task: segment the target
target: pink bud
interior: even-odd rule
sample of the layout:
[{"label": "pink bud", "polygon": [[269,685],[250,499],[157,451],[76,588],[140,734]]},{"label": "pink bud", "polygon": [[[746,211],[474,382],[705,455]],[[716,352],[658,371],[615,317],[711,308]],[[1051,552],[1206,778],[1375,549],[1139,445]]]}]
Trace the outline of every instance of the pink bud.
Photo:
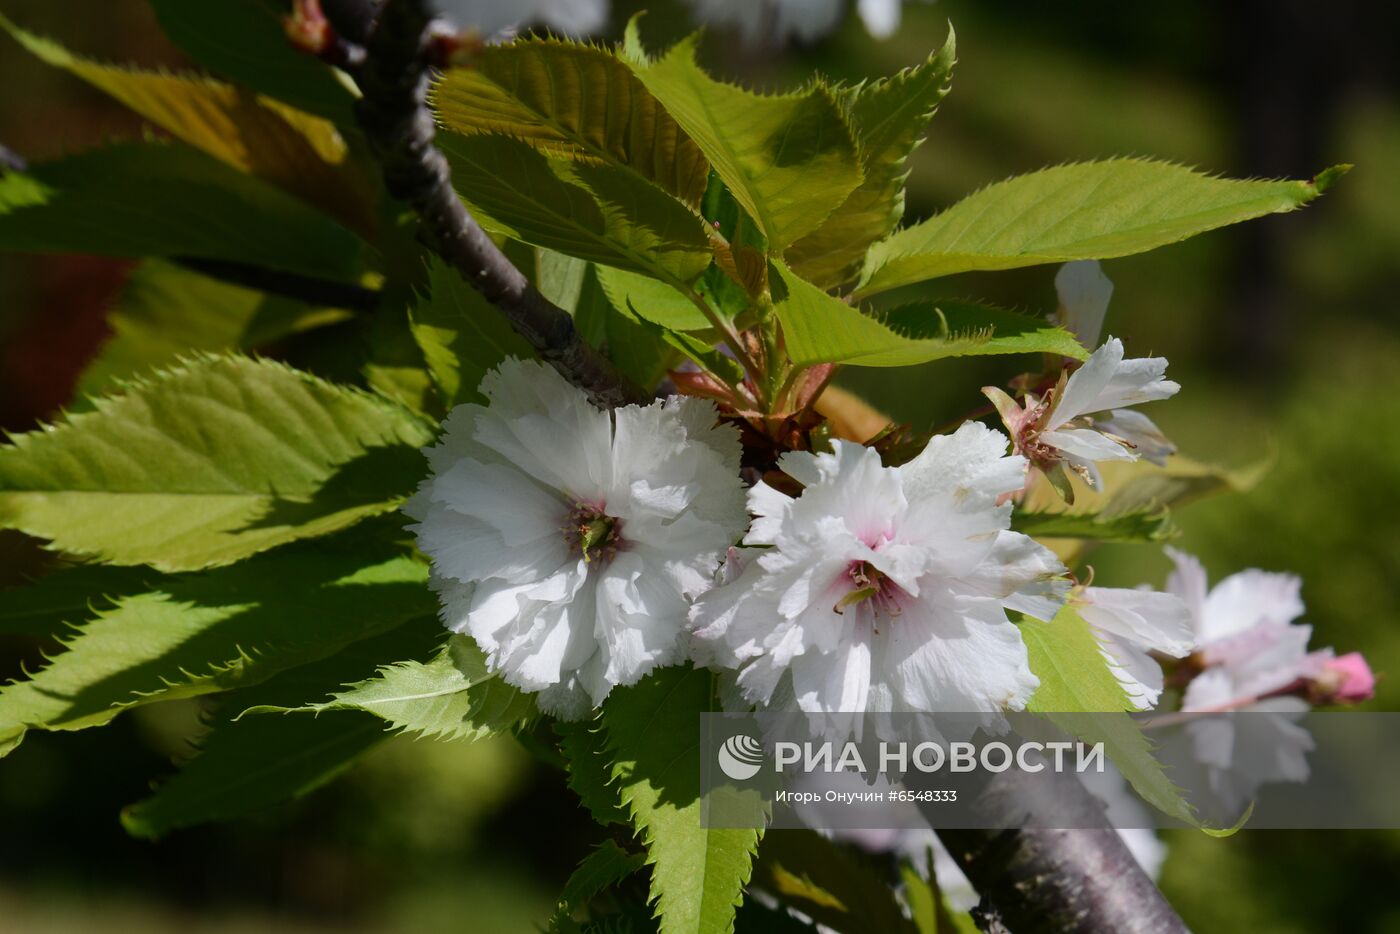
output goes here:
[{"label": "pink bud", "polygon": [[1325,667],[1323,676],[1321,680],[1335,683],[1335,687],[1329,693],[1334,701],[1340,703],[1358,703],[1374,697],[1375,677],[1365,658],[1358,652],[1352,652],[1330,660]]}]

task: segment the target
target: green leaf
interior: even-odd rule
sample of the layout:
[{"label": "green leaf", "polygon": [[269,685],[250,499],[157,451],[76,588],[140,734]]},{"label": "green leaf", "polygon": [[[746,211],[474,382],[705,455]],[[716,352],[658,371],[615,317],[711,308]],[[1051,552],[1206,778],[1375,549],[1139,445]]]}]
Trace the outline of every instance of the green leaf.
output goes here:
[{"label": "green leaf", "polygon": [[603,707],[603,722],[614,757],[612,774],[637,831],[646,846],[648,863],[652,866],[651,900],[656,903],[660,934],[723,934],[732,930],[734,914],[752,870],[752,858],[760,836],[757,829],[708,829],[701,825],[699,714],[711,708],[712,674],[685,666],[656,671],[637,685],[616,689]]},{"label": "green leaf", "polygon": [[78,253],[125,257],[198,257],[276,269],[341,282],[357,281],[365,244],[342,226],[301,201],[185,145],[149,142],[118,144],[72,156],[0,177],[0,249],[37,253]]},{"label": "green leaf", "polygon": [[800,911],[819,923],[847,934],[915,934],[916,928],[903,914],[890,887],[859,853],[842,848],[811,830],[772,830],[765,836],[755,871],[755,882],[783,903]]},{"label": "green leaf", "polygon": [[637,385],[647,389],[654,387],[672,366],[676,358],[672,342],[667,341],[671,332],[640,318],[629,308],[616,306],[608,298],[598,281],[599,265],[585,265],[573,311],[575,324],[585,339],[604,352],[619,370]]},{"label": "green leaf", "polygon": [[1331,169],[1312,181],[1239,181],[1208,176],[1177,165],[1138,159],[1117,159],[1049,168],[990,185],[926,221],[904,229],[871,249],[857,295],[865,296],[900,286],[965,271],[1006,269],[1084,259],[1117,257],[1151,250],[1220,227],[1272,213],[1291,211],[1315,199],[1340,173]]},{"label": "green leaf", "polygon": [[97,612],[97,608],[110,606],[117,598],[150,591],[150,581],[159,576],[147,568],[118,568],[95,565],[80,565],[53,572],[26,586],[0,591],[0,635],[47,637],[70,635],[77,625]]},{"label": "green leaf", "polygon": [[859,148],[864,180],[816,230],[794,243],[785,256],[788,265],[805,278],[827,289],[854,279],[870,246],[892,233],[904,213],[907,160],[919,143],[938,105],[948,90],[948,82],[955,59],[955,37],[951,29],[945,44],[924,63],[888,78],[836,91],[847,114]]},{"label": "green leaf", "polygon": [[621,60],[609,50],[553,38],[520,40],[509,44],[488,46],[472,56],[470,67],[450,68],[435,86],[431,100],[443,125],[459,133],[494,133],[518,138],[549,155],[595,160],[636,174],[696,208],[705,190],[709,168],[703,154]]},{"label": "green leaf", "polygon": [[508,357],[531,358],[535,354],[530,345],[512,329],[503,314],[438,258],[430,259],[428,293],[421,297],[411,316],[411,326],[445,406],[449,408],[465,402],[485,403],[475,389],[485,374]]},{"label": "green leaf", "polygon": [[456,634],[427,662],[408,661],[381,668],[376,675],[333,694],[329,700],[288,708],[271,706],[250,708],[248,714],[309,713],[320,715],[329,711],[357,710],[373,714],[394,729],[433,739],[473,741],[514,726],[534,716],[534,699],[491,674],[484,655],[470,637]]},{"label": "green leaf", "polygon": [[1071,333],[1035,318],[997,308],[965,302],[941,302],[936,307],[902,306],[876,318],[826,293],[775,263],[770,272],[775,285],[774,300],[789,355],[799,366],[835,361],[857,366],[907,366],[947,357],[1048,352],[1084,360],[1086,352]]},{"label": "green leaf", "polygon": [[281,18],[286,12],[286,4],[270,0],[149,0],[159,23],[168,38],[203,66],[236,82],[347,127],[355,125],[353,106],[356,95],[350,82],[333,68],[294,48],[288,40]]},{"label": "green leaf", "polygon": [[302,303],[215,280],[163,260],[148,260],[132,271],[107,319],[113,334],[80,377],[74,396],[94,395],[113,388],[117,380],[145,374],[157,367],[166,366],[192,351],[252,350],[301,332],[349,318],[349,312],[308,306]]},{"label": "green leaf", "polygon": [[622,808],[617,788],[611,784],[611,773],[606,734],[600,721],[593,719],[574,722],[556,722],[553,728],[560,738],[560,749],[567,763],[568,785],[596,821],[603,825],[628,823],[628,814]]},{"label": "green leaf", "polygon": [[425,471],[418,450],[433,439],[431,426],[387,399],[327,383],[274,362],[237,357],[206,357],[188,362],[149,381],[131,384],[122,394],[97,400],[95,411],[72,415],[56,426],[13,437],[11,445],[0,447],[0,524],[51,540],[56,548],[116,564],[148,564],[166,571],[189,570],[232,562],[291,540],[321,535],[397,508]]},{"label": "green leaf", "polygon": [[1154,756],[1151,743],[1136,722],[1125,712],[1133,708],[1089,627],[1070,604],[1065,606],[1049,623],[1025,619],[1019,627],[1028,650],[1030,666],[1041,682],[1027,707],[1088,743],[1103,743],[1106,752],[1141,798],[1167,815],[1194,825],[1191,809]]},{"label": "green leaf", "polygon": [[201,77],[149,72],[99,64],[72,54],[55,42],[30,34],[0,15],[0,25],[24,48],[49,65],[66,70],[104,92],[165,131],[233,167],[259,177],[338,218],[349,227],[370,235],[375,228],[374,204],[378,196],[350,159],[349,149],[333,123],[235,87]]},{"label": "green leaf", "polygon": [[0,689],[0,741],[30,728],[73,730],[105,723],[126,707],[256,684],[281,671],[328,656],[349,643],[390,629],[407,620],[436,612],[436,600],[426,585],[427,569],[392,546],[352,536],[346,542],[298,545],[227,569],[162,579],[158,590],[120,598],[81,628],[47,666],[32,677]]},{"label": "green leaf", "polygon": [[483,225],[494,232],[537,246],[605,265],[611,265],[683,284],[696,278],[710,262],[711,250],[702,219],[685,205],[655,186],[607,164],[574,163],[544,156],[524,142],[497,135],[465,136],[444,131],[437,138],[452,167],[454,186]]},{"label": "green leaf", "polygon": [[635,873],[643,864],[643,856],[629,853],[609,839],[597,846],[579,865],[567,881],[557,903],[555,914],[550,924],[550,931],[555,932],[560,931],[571,916],[598,895]]},{"label": "green leaf", "polygon": [[381,720],[365,714],[339,712],[316,718],[238,717],[250,705],[294,705],[370,673],[383,658],[428,651],[441,637],[441,628],[435,616],[418,619],[380,636],[355,643],[327,659],[286,671],[262,684],[225,694],[209,721],[209,731],[197,741],[195,753],[149,797],[123,810],[121,818],[126,831],[136,837],[155,838],[180,828],[241,817],[302,796],[332,780],[388,735]]},{"label": "green leaf", "polygon": [[605,266],[597,266],[596,271],[599,282],[614,308],[629,312],[667,329],[677,331],[695,331],[709,329],[712,325],[703,312],[685,295],[672,286],[652,278]]},{"label": "green leaf", "polygon": [[762,230],[774,254],[821,225],[863,180],[853,136],[832,93],[822,85],[814,85],[800,93],[769,97],[716,81],[702,71],[695,60],[698,37],[692,36],[677,44],[657,62],[628,62],[641,81],[700,148],[718,174]]},{"label": "green leaf", "polygon": [[1100,513],[1017,511],[1012,514],[1012,529],[1034,537],[1053,538],[1079,538],[1117,542],[1158,543],[1169,540],[1179,534],[1166,507],[1106,516]]}]

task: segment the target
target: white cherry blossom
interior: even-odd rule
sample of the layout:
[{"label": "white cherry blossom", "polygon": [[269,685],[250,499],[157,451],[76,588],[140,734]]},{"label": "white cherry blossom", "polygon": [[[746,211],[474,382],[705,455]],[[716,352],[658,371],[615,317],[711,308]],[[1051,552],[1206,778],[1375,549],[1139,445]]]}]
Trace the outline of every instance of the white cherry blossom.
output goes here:
[{"label": "white cherry blossom", "polygon": [[1100,645],[1101,651],[1131,701],[1138,710],[1155,708],[1163,688],[1162,666],[1149,653],[1156,652],[1175,658],[1187,656],[1197,644],[1189,608],[1179,596],[1145,588],[1129,589],[1088,586],[1079,591],[1073,599],[1080,617],[1089,625]]},{"label": "white cherry blossom", "polygon": [[1037,686],[1018,627],[1007,616],[1008,607],[1048,620],[1063,599],[1063,568],[1053,554],[1024,535],[1008,531],[1011,505],[997,500],[1024,484],[1025,460],[1006,454],[1006,437],[977,423],[966,423],[954,434],[936,437],[918,457],[897,469],[883,466],[876,450],[836,440],[833,453],[784,455],[779,466],[806,488],[794,499],[761,482],[749,492],[749,510],[756,517],[746,539],[749,560],[736,579],[700,598],[692,612],[695,657],[703,664],[737,671],[737,687],[748,703],[798,709],[809,713],[923,711],[979,712],[1022,708]]},{"label": "white cherry blossom", "polygon": [[679,398],[604,412],[592,407],[581,392],[543,364],[510,359],[483,379],[480,390],[490,404],[458,406],[447,418],[440,443],[426,451],[432,472],[408,506],[420,549],[431,558],[444,621],[451,630],[470,634],[507,682],[538,695],[543,710],[576,718],[602,701],[614,686],[634,683],[655,667],[682,661],[688,600],[711,586],[720,559],[746,526],[737,431],[716,425],[716,411],[709,402]]}]

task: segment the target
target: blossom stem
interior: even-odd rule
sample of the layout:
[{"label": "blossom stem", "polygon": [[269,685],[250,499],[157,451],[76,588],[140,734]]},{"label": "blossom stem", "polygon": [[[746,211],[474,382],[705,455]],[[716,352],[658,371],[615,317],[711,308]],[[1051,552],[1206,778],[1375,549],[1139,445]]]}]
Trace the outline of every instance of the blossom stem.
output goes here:
[{"label": "blossom stem", "polygon": [[512,327],[538,352],[541,358],[586,393],[594,404],[607,408],[645,400],[645,394],[581,337],[568,313],[545,298],[512,263],[472,217],[452,187],[447,158],[434,146],[435,124],[426,100],[430,80],[433,14],[429,0],[386,0],[366,35],[364,61],[357,73],[363,97],[357,106],[357,118],[380,164],[389,193],[411,204],[420,218],[422,235],[430,247],[505,315]]}]

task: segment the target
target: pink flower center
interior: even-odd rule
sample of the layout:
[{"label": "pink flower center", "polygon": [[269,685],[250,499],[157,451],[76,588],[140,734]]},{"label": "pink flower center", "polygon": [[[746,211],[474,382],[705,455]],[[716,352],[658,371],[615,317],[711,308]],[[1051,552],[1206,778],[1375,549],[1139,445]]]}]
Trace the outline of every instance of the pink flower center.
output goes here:
[{"label": "pink flower center", "polygon": [[602,504],[577,503],[572,509],[562,530],[566,541],[572,551],[582,555],[586,562],[610,562],[622,545],[621,533],[622,521],[604,513]]},{"label": "pink flower center", "polygon": [[868,561],[855,561],[850,564],[846,573],[853,587],[833,608],[836,613],[842,614],[847,607],[868,603],[877,618],[882,617],[893,619],[902,613],[902,599],[906,594],[893,580]]}]

